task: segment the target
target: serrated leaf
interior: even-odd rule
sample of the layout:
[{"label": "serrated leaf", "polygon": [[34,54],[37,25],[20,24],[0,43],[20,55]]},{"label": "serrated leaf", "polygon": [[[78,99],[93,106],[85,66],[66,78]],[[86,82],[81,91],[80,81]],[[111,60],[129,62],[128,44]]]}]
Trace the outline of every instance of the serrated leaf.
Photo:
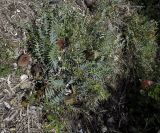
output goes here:
[{"label": "serrated leaf", "polygon": [[53,80],[52,83],[55,88],[60,88],[65,86],[63,80]]}]

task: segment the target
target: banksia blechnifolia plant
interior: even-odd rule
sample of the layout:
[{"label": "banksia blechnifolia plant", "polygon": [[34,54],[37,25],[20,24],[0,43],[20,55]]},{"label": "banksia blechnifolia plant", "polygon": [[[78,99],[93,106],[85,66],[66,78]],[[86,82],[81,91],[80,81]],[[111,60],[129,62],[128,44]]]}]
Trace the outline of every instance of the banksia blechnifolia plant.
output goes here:
[{"label": "banksia blechnifolia plant", "polygon": [[[156,25],[155,22],[147,22],[147,18],[137,15],[135,8],[123,1],[115,1],[97,0],[94,4],[94,11],[89,9],[84,10],[78,7],[74,2],[68,1],[55,6],[52,8],[47,7],[42,14],[39,25],[35,25],[29,31],[28,42],[31,43],[30,46],[31,51],[38,60],[46,66],[48,84],[45,92],[45,101],[46,107],[50,109],[54,116],[53,121],[62,120],[63,115],[67,122],[67,112],[89,112],[90,110],[94,111],[98,105],[99,101],[107,99],[109,95],[106,83],[114,89],[117,75],[127,76],[132,67],[136,70],[140,77],[147,77],[152,71],[153,60],[155,52],[155,29]],[[143,68],[143,73],[141,73],[139,68]],[[142,62],[135,63],[140,60],[142,60]],[[59,126],[54,123],[54,127]]]}]

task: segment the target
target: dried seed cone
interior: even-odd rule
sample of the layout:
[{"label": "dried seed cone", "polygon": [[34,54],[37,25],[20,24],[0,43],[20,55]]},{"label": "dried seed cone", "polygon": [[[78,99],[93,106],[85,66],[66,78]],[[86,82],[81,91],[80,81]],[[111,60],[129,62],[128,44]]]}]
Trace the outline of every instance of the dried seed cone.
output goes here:
[{"label": "dried seed cone", "polygon": [[30,56],[27,54],[23,54],[25,53],[22,54],[18,57],[17,62],[18,66],[23,67],[29,66],[28,65],[30,60]]}]

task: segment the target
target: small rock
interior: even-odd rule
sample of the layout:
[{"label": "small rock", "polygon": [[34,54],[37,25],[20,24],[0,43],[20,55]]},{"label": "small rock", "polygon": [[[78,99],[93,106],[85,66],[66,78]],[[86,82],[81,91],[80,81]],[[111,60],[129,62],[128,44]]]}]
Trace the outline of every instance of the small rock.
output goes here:
[{"label": "small rock", "polygon": [[23,81],[27,79],[28,79],[28,75],[24,74],[20,76],[21,81]]},{"label": "small rock", "polygon": [[18,12],[16,13],[20,13],[20,10],[19,9],[15,10]]},{"label": "small rock", "polygon": [[12,107],[8,104],[10,103],[4,102],[3,102],[6,108],[9,109]]},{"label": "small rock", "polygon": [[109,123],[114,123],[114,119],[115,118],[111,117],[106,121]]},{"label": "small rock", "polygon": [[10,132],[16,132],[16,128],[10,128]]},{"label": "small rock", "polygon": [[17,63],[13,63],[12,66],[15,71],[17,68]]},{"label": "small rock", "polygon": [[101,129],[103,133],[106,133],[107,131],[107,127],[105,126],[103,127],[101,128],[103,129]]},{"label": "small rock", "polygon": [[21,89],[27,89],[31,88],[31,82],[29,81],[25,81],[21,83],[20,86]]}]

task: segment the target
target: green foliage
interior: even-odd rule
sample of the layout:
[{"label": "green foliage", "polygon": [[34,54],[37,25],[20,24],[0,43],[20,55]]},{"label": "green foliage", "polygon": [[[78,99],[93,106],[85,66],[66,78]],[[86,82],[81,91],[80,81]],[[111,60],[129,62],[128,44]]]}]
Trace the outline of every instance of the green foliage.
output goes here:
[{"label": "green foliage", "polygon": [[[100,100],[107,100],[109,94],[106,85],[107,79],[112,80],[110,81],[116,80],[116,76],[119,75],[127,76],[131,68],[135,69],[139,77],[148,78],[153,72],[152,66],[154,65],[154,60],[156,47],[155,40],[156,22],[149,22],[145,17],[138,15],[135,10],[130,12],[123,7],[123,2],[114,1],[110,2],[104,0],[96,2],[97,4],[94,13],[92,13],[87,10],[81,10],[75,6],[73,2],[68,2],[58,5],[53,8],[45,8],[39,23],[34,25],[28,29],[29,34],[28,35],[29,50],[35,58],[39,59],[38,61],[42,63],[45,67],[48,83],[45,93],[45,99],[44,104],[52,110],[48,118],[54,124],[50,127],[58,127],[58,131],[60,126],[58,126],[63,116],[66,121],[71,119],[66,114],[72,113],[71,115],[75,113],[75,108],[78,108],[82,112],[87,112],[90,110],[95,111]],[[56,41],[62,38],[67,46],[64,48],[60,48]],[[69,89],[71,93],[72,94],[68,94]]]},{"label": "green foliage", "polygon": [[[92,104],[98,102],[98,100],[107,98],[107,93],[105,89],[104,82],[105,84],[105,78],[107,74],[111,74],[111,70],[109,69],[108,64],[105,57],[102,52],[102,47],[108,47],[107,43],[105,39],[105,35],[101,35],[106,33],[99,28],[99,30],[100,37],[97,37],[98,31],[95,30],[100,25],[101,18],[97,20],[91,18],[91,15],[87,12],[83,14],[77,9],[73,7],[72,3],[68,3],[70,4],[65,4],[51,10],[50,13],[50,17],[53,27],[58,38],[62,38],[66,39],[66,40],[69,45],[64,53],[57,52],[56,46],[53,46],[51,51],[49,53],[49,57],[54,64],[60,64],[58,69],[61,69],[61,74],[51,77],[51,81],[56,80],[57,82],[57,79],[63,82],[66,85],[61,88],[57,88],[54,83],[50,86],[54,86],[54,90],[58,92],[63,93],[63,95],[61,94],[64,98],[60,97],[61,101],[58,103],[62,103],[65,98],[64,91],[65,86],[71,81],[73,85],[75,90],[76,99],[80,99],[80,101],[86,101],[85,107],[92,108],[95,106]],[[90,25],[94,22],[97,24],[94,30]],[[94,54],[97,52],[100,54],[97,60]],[[55,93],[55,99],[58,97],[57,93]],[[87,55],[87,52],[92,54]],[[92,57],[86,57],[88,56],[94,56]],[[60,56],[61,60],[58,59]],[[86,58],[91,58],[89,60]]]},{"label": "green foliage", "polygon": [[148,96],[152,98],[158,103],[160,104],[160,84],[156,84],[148,93]]},{"label": "green foliage", "polygon": [[135,62],[133,62],[131,63],[136,63],[138,65],[134,65],[140,69],[138,69],[136,68],[139,75],[139,77],[148,78],[154,77],[153,72],[154,72],[153,67],[155,65],[155,61],[156,53],[157,46],[155,42],[156,38],[155,34],[157,29],[156,30],[157,25],[155,21],[149,21],[146,17],[139,15],[136,13],[135,13],[131,16],[126,18],[127,32],[126,38],[127,36],[128,40],[129,44],[130,42],[130,54],[132,54],[132,52],[136,59]]},{"label": "green foliage", "polygon": [[[79,10],[74,8],[73,5],[68,4],[64,4],[52,9],[45,11],[42,16],[41,21],[42,22],[40,26],[36,26],[34,25],[33,29],[29,28],[29,33],[28,40],[32,43],[30,50],[34,56],[40,60],[48,69],[48,73],[49,84],[46,90],[46,99],[45,103],[49,104],[51,107],[53,112],[57,112],[52,115],[61,114],[59,109],[57,111],[57,107],[61,108],[64,112],[64,107],[69,108],[74,108],[74,104],[84,103],[78,107],[85,110],[94,110],[98,104],[99,100],[107,99],[108,95],[109,95],[105,87],[105,79],[107,74],[111,74],[112,70],[108,67],[109,65],[106,60],[107,58],[103,52],[102,46],[107,49],[108,45],[105,38],[105,30],[97,27],[102,23],[97,21],[103,21],[101,18],[97,20],[92,18],[88,11],[83,15]],[[60,38],[64,39],[69,46],[64,51],[59,49],[57,45],[55,40]],[[72,102],[67,102],[66,90],[68,85],[71,85],[74,92],[67,100]],[[94,29],[90,24],[97,22]],[[58,117],[59,121],[61,119]]]},{"label": "green foliage", "polygon": [[5,65],[3,64],[1,65],[0,66],[0,77],[2,77],[6,76],[11,73],[11,67],[9,65]]},{"label": "green foliage", "polygon": [[58,119],[54,117],[57,116],[53,114],[49,114],[48,116],[47,114],[47,120],[51,123],[47,124],[47,122],[45,126],[44,124],[44,131],[46,132],[51,131],[55,131],[57,133],[61,133],[61,129],[63,128],[62,122],[61,122],[58,120],[56,120]]}]

